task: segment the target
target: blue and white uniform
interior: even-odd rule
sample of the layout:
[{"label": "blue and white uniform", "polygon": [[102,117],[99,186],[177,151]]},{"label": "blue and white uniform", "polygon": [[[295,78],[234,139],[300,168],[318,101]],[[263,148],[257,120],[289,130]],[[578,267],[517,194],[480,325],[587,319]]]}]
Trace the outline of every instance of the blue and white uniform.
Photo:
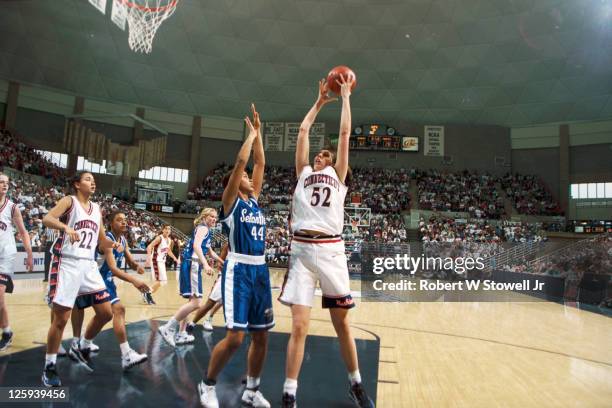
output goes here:
[{"label": "blue and white uniform", "polygon": [[266,237],[265,218],[255,198],[251,196],[247,201],[238,197],[227,215],[221,211],[220,221],[228,238],[229,248],[222,272],[221,287],[226,325],[227,329],[246,330],[268,330],[274,326],[269,273],[265,260],[265,241]]},{"label": "blue and white uniform", "polygon": [[209,251],[212,234],[207,226],[201,224],[196,226],[188,243],[183,251],[179,280],[179,291],[182,297],[187,298],[194,296],[199,298],[202,297],[202,266],[199,262],[194,246],[196,234],[200,228],[206,228],[206,234],[201,244],[201,248],[204,255]]},{"label": "blue and white uniform", "polygon": [[[104,280],[107,290],[111,297],[110,301],[112,305],[120,300],[117,294],[117,289],[114,281],[112,272],[106,260],[105,260],[99,270]],[[113,241],[120,243],[121,247],[123,248],[121,252],[117,249],[113,249],[113,253],[117,267],[121,264],[125,256],[125,252],[127,247],[127,240],[122,235],[118,241],[111,231],[107,231],[106,234],[107,238]]]}]

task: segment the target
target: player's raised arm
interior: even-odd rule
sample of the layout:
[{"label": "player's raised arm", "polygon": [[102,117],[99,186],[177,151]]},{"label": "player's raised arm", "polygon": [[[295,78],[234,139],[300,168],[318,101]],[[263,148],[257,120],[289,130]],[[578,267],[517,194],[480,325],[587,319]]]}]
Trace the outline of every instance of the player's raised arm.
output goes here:
[{"label": "player's raised arm", "polygon": [[252,194],[257,200],[262,190],[265,166],[265,156],[261,132],[261,123],[258,111],[257,113],[254,103],[251,107],[253,119],[252,124],[254,128],[257,132],[257,136],[254,141],[253,146],[253,163],[254,165],[252,174],[253,192]]},{"label": "player's raised arm", "polygon": [[229,214],[238,194],[241,181],[252,150],[253,144],[258,135],[258,134],[248,116],[245,118],[245,122],[249,130],[249,134],[245,140],[238,154],[237,158],[227,185],[223,192],[222,199],[224,214]]},{"label": "player's raised arm", "polygon": [[322,107],[326,104],[337,100],[337,98],[330,97],[327,83],[325,79],[321,79],[319,82],[319,89],[318,98],[303,120],[300,126],[296,147],[296,176],[299,177],[304,167],[309,164],[309,135],[310,129]]},{"label": "player's raised arm", "polygon": [[354,79],[350,77],[346,78],[340,74],[340,79],[338,82],[341,88],[342,106],[339,137],[336,162],[334,166],[340,180],[344,183],[345,181],[348,170],[349,152],[349,142],[351,127],[351,116],[350,99],[351,91]]}]

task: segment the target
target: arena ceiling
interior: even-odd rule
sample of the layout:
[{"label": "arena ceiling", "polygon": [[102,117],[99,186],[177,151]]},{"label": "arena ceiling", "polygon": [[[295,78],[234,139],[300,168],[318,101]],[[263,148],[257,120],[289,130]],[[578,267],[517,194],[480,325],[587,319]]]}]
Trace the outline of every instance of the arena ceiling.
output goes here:
[{"label": "arena ceiling", "polygon": [[[378,122],[397,126],[397,122],[494,124],[512,126],[567,121],[612,118],[612,0],[319,0],[181,0],[176,13],[159,28],[151,55],[139,55],[128,50],[127,35],[110,21],[110,2],[105,16],[84,0],[4,0],[0,2],[0,77],[57,88],[92,98],[143,105],[169,111],[242,118],[250,102],[255,100],[265,120],[300,120],[315,99],[316,82],[334,65],[347,64],[357,72],[359,83],[353,99],[354,121],[361,123]],[[323,111],[322,119],[338,118],[339,105]]]}]

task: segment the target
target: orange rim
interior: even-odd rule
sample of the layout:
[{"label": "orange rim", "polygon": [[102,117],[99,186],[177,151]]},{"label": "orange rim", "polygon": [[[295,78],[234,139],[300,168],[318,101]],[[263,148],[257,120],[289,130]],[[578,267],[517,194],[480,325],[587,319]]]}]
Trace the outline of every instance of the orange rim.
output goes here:
[{"label": "orange rim", "polygon": [[173,0],[165,6],[161,7],[148,7],[137,4],[129,0],[121,0],[123,4],[131,8],[136,8],[143,11],[154,12],[164,11],[170,8],[175,7],[178,0]]}]

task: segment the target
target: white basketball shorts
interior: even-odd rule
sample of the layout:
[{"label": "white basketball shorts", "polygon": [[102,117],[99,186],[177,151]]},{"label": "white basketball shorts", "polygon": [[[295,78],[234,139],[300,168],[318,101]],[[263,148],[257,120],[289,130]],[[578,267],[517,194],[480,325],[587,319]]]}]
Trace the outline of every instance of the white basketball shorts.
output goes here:
[{"label": "white basketball shorts", "polygon": [[344,244],[340,236],[335,236],[312,238],[294,236],[291,243],[289,266],[279,300],[285,305],[302,305],[312,307],[315,290],[318,282],[323,295],[322,308],[351,308],[355,306],[351,295],[347,261]]},{"label": "white basketball shorts", "polygon": [[54,255],[51,263],[49,277],[49,292],[48,297],[50,303],[54,303],[65,307],[74,308],[77,296],[92,294],[94,304],[104,303],[111,300],[105,284],[101,274],[99,273],[97,263],[93,260],[64,257]]}]

